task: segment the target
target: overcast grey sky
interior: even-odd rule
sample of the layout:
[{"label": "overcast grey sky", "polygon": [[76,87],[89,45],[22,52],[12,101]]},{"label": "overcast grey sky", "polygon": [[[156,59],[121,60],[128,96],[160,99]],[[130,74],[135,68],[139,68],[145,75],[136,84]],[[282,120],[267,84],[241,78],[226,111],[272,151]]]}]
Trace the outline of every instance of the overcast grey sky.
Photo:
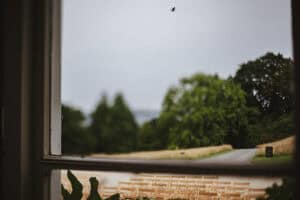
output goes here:
[{"label": "overcast grey sky", "polygon": [[[292,52],[291,47],[290,2],[285,0],[149,0],[63,0],[62,52],[62,101],[77,106],[87,112],[91,112],[104,90],[110,98],[118,91],[122,92],[132,109],[138,109],[159,110],[165,93],[170,86],[176,84],[180,78],[198,72],[213,74],[217,73],[222,77],[227,77],[234,74],[239,64],[262,55],[268,51],[279,52],[291,58]],[[177,10],[171,13],[170,9],[174,4]]]}]

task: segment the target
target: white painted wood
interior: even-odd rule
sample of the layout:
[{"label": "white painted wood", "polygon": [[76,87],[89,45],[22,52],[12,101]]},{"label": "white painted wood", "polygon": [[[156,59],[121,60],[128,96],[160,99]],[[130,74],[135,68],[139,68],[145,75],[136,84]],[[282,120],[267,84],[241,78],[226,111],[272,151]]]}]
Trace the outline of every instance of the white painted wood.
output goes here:
[{"label": "white painted wood", "polygon": [[57,200],[61,199],[61,174],[60,170],[53,170],[51,171],[50,184],[50,200]]},{"label": "white painted wood", "polygon": [[52,10],[51,15],[52,13],[51,20],[52,18],[51,35],[51,78],[50,82],[51,92],[51,105],[50,132],[50,153],[53,155],[61,155],[61,128],[62,124],[61,111],[61,55],[61,0],[52,0]]},{"label": "white painted wood", "polygon": [[[51,36],[51,56],[50,60],[51,64],[51,68],[50,73],[51,73],[50,80],[50,126],[50,155],[61,155],[61,141],[62,135],[61,128],[62,124],[61,109],[61,0],[52,0],[51,3],[51,28],[50,32]],[[50,177],[50,200],[56,200],[61,198],[61,177],[60,170],[52,170]]]}]

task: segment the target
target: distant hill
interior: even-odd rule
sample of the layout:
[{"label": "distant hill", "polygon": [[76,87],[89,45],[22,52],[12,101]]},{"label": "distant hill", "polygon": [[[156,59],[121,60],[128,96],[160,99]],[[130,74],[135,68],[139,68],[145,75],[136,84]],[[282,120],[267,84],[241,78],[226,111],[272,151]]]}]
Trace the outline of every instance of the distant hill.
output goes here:
[{"label": "distant hill", "polygon": [[159,115],[159,111],[149,110],[136,110],[134,111],[133,112],[134,116],[136,120],[139,125],[143,124],[145,122],[158,117]]}]

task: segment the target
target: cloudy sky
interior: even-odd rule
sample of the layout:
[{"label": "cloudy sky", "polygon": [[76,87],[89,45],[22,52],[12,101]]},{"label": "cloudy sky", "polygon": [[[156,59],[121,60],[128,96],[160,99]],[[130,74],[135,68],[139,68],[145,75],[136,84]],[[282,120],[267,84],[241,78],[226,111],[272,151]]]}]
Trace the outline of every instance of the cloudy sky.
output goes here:
[{"label": "cloudy sky", "polygon": [[[165,93],[170,86],[176,84],[181,77],[188,76],[196,72],[212,74],[216,73],[225,78],[234,74],[239,64],[262,55],[268,51],[279,52],[291,58],[292,53],[291,46],[290,3],[286,0],[139,0],[63,0],[62,55],[62,101],[78,107],[88,113],[93,109],[96,103],[104,92],[111,98],[117,92],[122,92],[132,109],[139,110],[159,110]],[[173,6],[177,6],[175,12],[169,11]]]}]

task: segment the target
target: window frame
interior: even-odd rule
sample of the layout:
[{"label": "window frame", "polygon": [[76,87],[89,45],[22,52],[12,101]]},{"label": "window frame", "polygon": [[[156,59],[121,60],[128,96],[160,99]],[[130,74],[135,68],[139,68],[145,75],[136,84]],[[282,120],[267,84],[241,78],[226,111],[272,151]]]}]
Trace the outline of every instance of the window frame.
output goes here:
[{"label": "window frame", "polygon": [[[283,176],[288,175],[293,177],[296,173],[296,169],[300,167],[299,137],[296,137],[296,149],[295,160],[292,165],[272,166],[263,166],[245,165],[241,166],[233,165],[218,165],[204,164],[178,163],[163,163],[159,161],[129,160],[98,159],[60,156],[60,142],[56,147],[51,147],[50,142],[59,142],[59,129],[53,129],[54,126],[58,127],[61,122],[59,110],[60,103],[56,100],[60,98],[60,83],[60,64],[60,49],[61,11],[61,0],[33,0],[32,9],[36,9],[33,15],[35,15],[33,29],[35,33],[35,51],[36,55],[34,61],[36,70],[34,74],[34,121],[36,125],[34,128],[35,136],[35,158],[34,165],[39,175],[34,179],[38,182],[34,194],[39,199],[56,199],[53,196],[53,185],[56,185],[51,180],[51,171],[61,169],[94,170],[104,171],[133,172],[139,172],[160,173],[158,172],[193,174],[243,175],[272,176]],[[297,10],[300,10],[300,3],[295,0],[291,0],[293,43],[293,48],[295,64],[295,73],[296,113],[296,122],[299,122],[300,110],[300,70],[298,66],[300,66],[300,32],[299,28],[300,14]],[[297,123],[297,136],[300,129],[300,123]],[[296,196],[300,196],[300,191],[297,190]],[[297,177],[297,186],[299,183],[299,174]],[[55,93],[59,90],[59,94]]]}]

